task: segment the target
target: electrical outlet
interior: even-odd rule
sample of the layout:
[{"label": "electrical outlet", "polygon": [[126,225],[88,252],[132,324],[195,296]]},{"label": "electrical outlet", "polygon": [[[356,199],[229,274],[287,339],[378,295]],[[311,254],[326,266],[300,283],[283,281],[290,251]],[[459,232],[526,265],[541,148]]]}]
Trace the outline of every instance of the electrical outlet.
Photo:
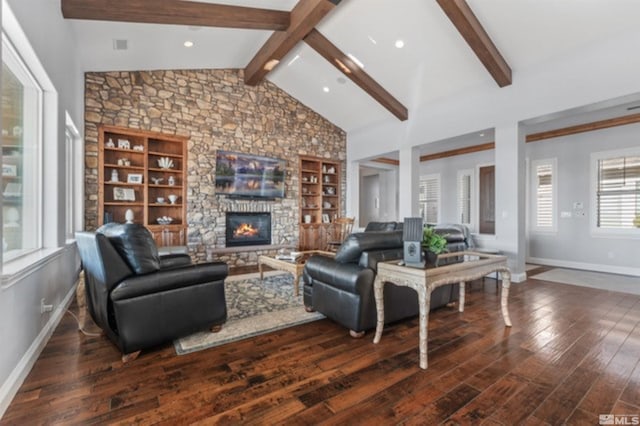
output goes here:
[{"label": "electrical outlet", "polygon": [[53,309],[53,305],[49,304],[45,304],[45,298],[42,298],[40,308],[41,314],[43,314],[47,312],[51,312]]}]

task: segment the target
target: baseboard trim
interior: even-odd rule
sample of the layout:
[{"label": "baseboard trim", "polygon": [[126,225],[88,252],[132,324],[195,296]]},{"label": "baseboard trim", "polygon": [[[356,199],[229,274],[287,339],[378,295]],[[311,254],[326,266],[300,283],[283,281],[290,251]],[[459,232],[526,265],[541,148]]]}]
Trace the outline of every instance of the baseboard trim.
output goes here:
[{"label": "baseboard trim", "polygon": [[37,360],[69,306],[76,291],[76,285],[73,285],[63,300],[54,311],[49,320],[38,335],[9,376],[0,388],[0,420],[4,416],[5,412]]},{"label": "baseboard trim", "polygon": [[640,269],[638,268],[608,265],[597,264],[551,259],[528,257],[525,262],[547,266],[562,267],[566,268],[586,270],[598,272],[609,273],[632,276],[640,276]]},{"label": "baseboard trim", "polygon": [[525,272],[521,272],[523,273],[512,273],[511,280],[512,282],[517,283],[521,283],[526,281],[527,279],[527,273]]}]

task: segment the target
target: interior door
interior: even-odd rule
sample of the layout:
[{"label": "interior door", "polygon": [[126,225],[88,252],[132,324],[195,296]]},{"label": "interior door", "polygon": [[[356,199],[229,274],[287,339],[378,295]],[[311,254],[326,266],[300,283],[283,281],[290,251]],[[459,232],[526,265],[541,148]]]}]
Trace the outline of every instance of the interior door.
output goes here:
[{"label": "interior door", "polygon": [[479,232],[482,234],[495,234],[495,166],[479,167]]},{"label": "interior door", "polygon": [[379,174],[363,176],[361,182],[362,182],[360,190],[360,204],[359,208],[360,216],[359,225],[364,227],[371,221],[378,221],[380,216],[380,178]]}]

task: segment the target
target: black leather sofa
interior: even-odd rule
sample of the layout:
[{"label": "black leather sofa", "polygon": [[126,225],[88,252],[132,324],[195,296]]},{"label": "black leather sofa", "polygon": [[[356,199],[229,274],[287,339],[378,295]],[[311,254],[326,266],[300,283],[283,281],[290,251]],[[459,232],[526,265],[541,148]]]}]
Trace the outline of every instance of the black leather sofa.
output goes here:
[{"label": "black leather sofa", "polygon": [[[304,286],[303,296],[305,308],[319,312],[349,329],[352,337],[361,337],[366,330],[374,328],[376,324],[376,313],[373,286],[378,262],[403,258],[402,230],[384,230],[350,234],[333,258],[316,255],[311,257],[306,263],[303,274]],[[385,307],[385,321],[389,323],[419,314],[416,292],[410,288],[386,285],[384,289]],[[458,299],[457,285],[439,287],[432,293],[430,309],[440,307]],[[372,229],[388,228],[383,225],[376,224]],[[399,225],[392,222],[395,229]]]},{"label": "black leather sofa", "polygon": [[193,265],[188,255],[175,253],[159,257],[157,248],[150,232],[139,224],[107,224],[95,232],[77,232],[76,239],[85,274],[85,287],[87,307],[94,321],[117,346],[124,355],[129,354],[208,328],[215,330],[226,321],[227,315],[224,288],[224,281],[228,274],[228,265],[222,261]]}]

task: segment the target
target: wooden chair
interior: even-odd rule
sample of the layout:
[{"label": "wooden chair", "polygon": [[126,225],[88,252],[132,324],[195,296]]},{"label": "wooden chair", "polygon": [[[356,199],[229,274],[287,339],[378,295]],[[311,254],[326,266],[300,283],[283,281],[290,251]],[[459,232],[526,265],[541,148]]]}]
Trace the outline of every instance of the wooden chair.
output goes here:
[{"label": "wooden chair", "polygon": [[334,252],[338,249],[343,242],[352,231],[355,219],[354,217],[341,217],[335,219],[330,230],[329,236],[329,240],[327,244],[326,250]]}]

